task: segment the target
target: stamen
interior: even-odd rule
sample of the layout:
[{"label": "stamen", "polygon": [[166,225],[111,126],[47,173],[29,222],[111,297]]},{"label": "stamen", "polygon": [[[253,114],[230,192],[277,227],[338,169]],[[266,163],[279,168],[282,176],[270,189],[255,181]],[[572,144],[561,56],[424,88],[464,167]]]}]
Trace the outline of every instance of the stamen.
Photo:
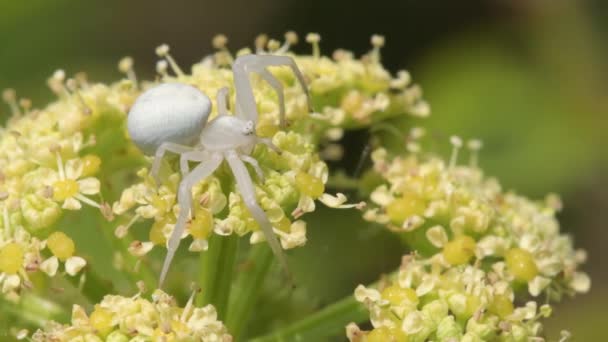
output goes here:
[{"label": "stamen", "polygon": [[272,53],[278,51],[281,46],[280,42],[279,41],[274,39],[270,39],[267,44],[268,51]]},{"label": "stamen", "polygon": [[193,283],[192,289],[192,293],[187,302],[184,308],[180,317],[180,321],[185,322],[187,317],[189,317],[192,309],[194,306],[194,299],[197,293],[200,293],[200,288],[196,287]]},{"label": "stamen", "polygon": [[87,105],[78,88],[78,84],[77,83],[74,79],[71,78],[67,80],[66,84],[67,88],[72,95],[76,97],[79,103],[80,103],[81,109],[85,115],[89,115],[93,112],[92,111],[88,105]]},{"label": "stamen", "polygon": [[342,49],[338,49],[334,51],[332,55],[332,58],[337,62],[348,60],[352,60],[353,59],[353,55],[352,52]]},{"label": "stamen", "polygon": [[25,115],[28,115],[32,106],[32,101],[29,99],[27,98],[23,98],[19,100],[19,104],[20,106],[23,110]]},{"label": "stamen", "polygon": [[298,35],[293,31],[287,31],[284,36],[285,40],[284,44],[275,52],[282,54],[286,53],[289,51],[290,47],[295,45],[298,43],[299,39]]},{"label": "stamen", "polygon": [[161,77],[162,78],[168,77],[167,68],[168,70],[168,64],[166,60],[161,60],[156,63],[156,70],[157,72]]},{"label": "stamen", "polygon": [[47,83],[52,92],[54,92],[58,97],[64,96],[66,97],[70,95],[64,85],[65,77],[65,72],[61,69],[57,69],[53,74],[47,81]]},{"label": "stamen", "polygon": [[183,76],[184,74],[183,72],[169,53],[170,49],[168,45],[166,44],[162,44],[156,48],[156,53],[158,56],[166,59],[176,75],[179,77]]},{"label": "stamen", "polygon": [[317,33],[308,33],[306,37],[306,41],[310,44],[311,44],[313,48],[312,53],[313,55],[317,60],[320,56],[320,52],[319,43],[321,39],[320,35]]},{"label": "stamen", "polygon": [[468,148],[471,152],[469,163],[471,168],[477,168],[478,164],[478,153],[479,151],[482,147],[482,141],[477,139],[473,139],[468,141],[467,146]]},{"label": "stamen", "polygon": [[214,36],[212,40],[212,46],[216,49],[221,50],[225,50],[228,42],[228,38],[224,35],[223,34],[219,34],[215,36]]},{"label": "stamen", "polygon": [[100,204],[89,198],[81,194],[78,194],[74,196],[74,197],[82,202],[94,207],[100,209],[102,208],[101,204]]},{"label": "stamen", "polygon": [[214,36],[212,40],[212,46],[219,51],[214,54],[215,60],[218,65],[232,65],[234,58],[230,52],[227,48],[228,39],[224,34],[219,34]]},{"label": "stamen", "polygon": [[60,180],[66,180],[64,168],[63,164],[62,159],[59,152],[60,148],[59,146],[56,146],[51,148],[51,150],[55,152],[56,156],[56,159],[58,170]]},{"label": "stamen", "polygon": [[138,88],[138,84],[137,80],[136,75],[133,68],[134,62],[133,58],[128,56],[126,56],[119,61],[118,67],[119,71],[127,76],[127,77],[133,84],[136,89]]},{"label": "stamen", "polygon": [[453,169],[456,165],[458,156],[458,152],[460,148],[461,148],[463,143],[461,138],[457,136],[451,136],[450,139],[450,143],[451,143],[453,147],[452,152],[450,159],[449,165],[449,169]]},{"label": "stamen", "polygon": [[8,88],[10,89],[5,89],[2,94],[3,99],[9,106],[14,117],[15,116],[20,116],[21,112],[17,103],[16,97],[16,93],[14,89]]},{"label": "stamen", "polygon": [[74,76],[74,78],[81,89],[85,89],[89,88],[90,85],[88,81],[88,77],[86,73],[84,72],[77,72]]},{"label": "stamen", "polygon": [[8,207],[6,206],[4,206],[3,210],[3,214],[4,232],[4,238],[5,240],[9,240],[11,235],[11,228],[9,216],[8,211]]},{"label": "stamen", "polygon": [[380,61],[380,49],[384,46],[385,42],[385,38],[384,36],[375,34],[376,35],[372,35],[371,39],[371,43],[373,48],[370,54],[372,62],[379,63]]},{"label": "stamen", "polygon": [[410,83],[411,81],[411,76],[408,71],[403,70],[401,70],[397,72],[397,76],[393,79],[390,82],[390,87],[394,89],[404,90]]},{"label": "stamen", "polygon": [[126,224],[128,225],[120,225],[115,229],[114,233],[117,238],[122,238],[126,236],[129,230],[133,224],[135,224],[140,217],[141,216],[137,214]]},{"label": "stamen", "polygon": [[266,53],[265,52],[264,47],[265,47],[268,41],[268,36],[265,34],[259,34],[255,39],[254,43],[257,55],[258,54]]}]

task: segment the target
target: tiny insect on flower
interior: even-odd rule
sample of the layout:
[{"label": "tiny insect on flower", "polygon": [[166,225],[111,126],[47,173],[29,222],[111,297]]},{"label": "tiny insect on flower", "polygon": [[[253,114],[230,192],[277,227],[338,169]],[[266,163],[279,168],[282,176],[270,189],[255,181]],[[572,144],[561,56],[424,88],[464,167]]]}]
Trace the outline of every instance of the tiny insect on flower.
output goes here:
[{"label": "tiny insect on flower", "polygon": [[[281,127],[285,127],[285,105],[282,85],[266,68],[273,66],[286,66],[291,68],[307,96],[309,109],[311,105],[308,89],[303,76],[293,60],[289,56],[266,55],[245,55],[237,58],[232,65],[236,95],[235,115],[229,115],[228,101],[229,93],[228,87],[220,89],[217,94],[218,117],[207,123],[211,108],[211,102],[208,97],[195,87],[179,83],[164,83],[147,90],[136,101],[128,114],[128,128],[131,139],[143,152],[156,155],[150,172],[159,186],[158,175],[162,158],[167,151],[179,154],[182,179],[177,194],[180,210],[175,227],[167,245],[168,250],[160,277],[160,284],[162,285],[187,223],[190,214],[196,215],[193,205],[192,189],[197,183],[213,174],[223,161],[227,162],[236,180],[236,185],[248,210],[260,226],[264,236],[285,270],[287,266],[281,246],[265,213],[257,201],[253,182],[244,163],[249,163],[260,177],[264,176],[256,159],[249,156],[257,144],[263,144],[280,154],[279,149],[267,138],[261,138],[256,135],[255,129],[258,118],[257,107],[249,77],[250,73],[256,73],[276,91],[279,103],[279,118]],[[200,162],[193,170],[189,170],[189,161]],[[165,48],[158,54],[166,55]]]}]

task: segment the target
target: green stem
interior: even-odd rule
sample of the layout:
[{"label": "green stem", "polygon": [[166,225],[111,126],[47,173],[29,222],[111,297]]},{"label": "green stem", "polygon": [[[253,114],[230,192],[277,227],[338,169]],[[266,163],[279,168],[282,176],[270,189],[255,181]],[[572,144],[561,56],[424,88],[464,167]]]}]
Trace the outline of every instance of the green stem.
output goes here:
[{"label": "green stem", "polygon": [[[83,273],[76,276],[71,276],[67,277],[68,282],[81,294],[88,300],[90,304],[94,304],[100,302],[102,298],[106,295],[114,292],[114,285],[112,281],[101,277],[91,269],[88,265],[83,271]],[[81,276],[85,276],[84,283],[81,284]]]},{"label": "green stem", "polygon": [[136,290],[135,284],[140,280],[143,281],[147,289],[153,289],[157,288],[157,277],[146,262],[132,255],[128,250],[129,246],[133,240],[130,233],[119,239],[113,233],[115,227],[115,223],[109,222],[104,219],[101,219],[100,224],[102,232],[106,239],[111,245],[113,251],[119,251],[121,254],[125,262],[126,274],[129,276],[130,282]]},{"label": "green stem", "polygon": [[62,307],[56,303],[43,298],[30,292],[29,294],[23,295],[19,303],[17,304],[0,299],[0,307],[2,311],[16,318],[20,321],[29,323],[42,328],[47,322],[52,320],[58,322],[69,322],[71,314]]},{"label": "green stem", "polygon": [[369,314],[362,303],[357,302],[353,295],[349,296],[322,309],[286,327],[266,335],[255,338],[250,342],[268,342],[291,341],[319,341],[332,336],[338,335],[344,332],[345,326],[351,322],[360,323],[367,321],[369,318]]},{"label": "green stem", "polygon": [[271,250],[267,244],[258,244],[252,246],[245,264],[247,265],[246,269],[242,270],[239,274],[235,284],[235,291],[230,298],[227,317],[225,322],[228,330],[236,341],[240,341],[240,336],[247,324],[252,310],[257,301],[266,276],[269,270],[273,260],[273,255]]},{"label": "green stem", "polygon": [[200,262],[200,270],[199,285],[201,289],[201,293],[198,297],[196,302],[198,306],[213,304],[217,310],[219,319],[223,320],[226,315],[227,307],[238,246],[239,237],[234,234],[227,236],[214,235],[210,238],[209,245],[209,249],[201,253]]},{"label": "green stem", "polygon": [[[352,322],[358,324],[365,322],[369,320],[369,313],[362,303],[358,302],[352,294],[304,318],[274,332],[252,339],[251,342],[271,342],[294,341],[318,341],[344,333],[345,326]],[[387,275],[386,279],[394,279],[399,271],[395,271]],[[366,287],[374,288],[378,287],[379,282],[374,282]]]}]

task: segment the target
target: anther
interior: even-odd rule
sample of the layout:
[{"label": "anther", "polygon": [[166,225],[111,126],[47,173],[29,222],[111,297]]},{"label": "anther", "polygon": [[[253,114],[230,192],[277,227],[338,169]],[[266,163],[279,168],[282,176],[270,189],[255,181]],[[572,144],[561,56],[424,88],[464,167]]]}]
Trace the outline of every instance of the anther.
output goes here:
[{"label": "anther", "polygon": [[380,61],[380,49],[384,46],[385,42],[385,40],[384,36],[375,34],[371,37],[372,50],[370,53],[371,61],[377,63],[381,62]]},{"label": "anther", "polygon": [[14,117],[15,116],[20,116],[21,112],[17,103],[17,99],[15,90],[10,88],[9,89],[5,89],[2,94],[3,99],[9,106]]},{"label": "anther", "polygon": [[81,89],[85,89],[89,87],[88,77],[86,73],[81,71],[82,72],[77,72],[74,76],[74,78]]},{"label": "anther", "polygon": [[333,52],[332,57],[334,60],[338,62],[347,60],[351,60],[353,59],[353,55],[352,52],[342,49],[338,49]]},{"label": "anther", "polygon": [[61,69],[57,69],[49,79],[47,79],[47,84],[53,93],[60,97],[62,96],[67,97],[70,95],[64,85],[65,77],[65,72]]},{"label": "anther", "polygon": [[78,88],[78,84],[77,84],[76,80],[75,80],[71,78],[66,81],[66,85],[69,90],[77,99],[81,106],[81,109],[85,115],[89,115],[93,112],[92,111],[88,105],[87,105]]},{"label": "anther", "polygon": [[30,110],[32,106],[32,102],[30,99],[26,98],[23,98],[19,100],[19,104],[20,106],[23,110],[26,115],[29,114]]},{"label": "anther", "polygon": [[264,50],[264,49],[268,41],[268,36],[265,34],[259,34],[255,39],[254,43],[257,55],[258,54],[266,52]]},{"label": "anther", "polygon": [[217,34],[219,35],[214,36],[212,40],[212,46],[216,49],[221,50],[226,49],[227,43],[228,43],[228,39],[225,35],[221,34]]},{"label": "anther", "polygon": [[278,48],[276,52],[281,54],[286,53],[289,51],[290,47],[297,44],[299,39],[298,35],[293,31],[287,31],[284,36],[285,40],[284,44],[279,48]]},{"label": "anther", "polygon": [[138,88],[138,85],[136,75],[133,68],[134,62],[133,58],[128,56],[126,56],[119,61],[118,66],[119,71],[127,76],[127,77],[133,84],[135,88]]},{"label": "anther", "polygon": [[184,74],[183,72],[169,53],[170,49],[168,45],[166,44],[162,44],[156,48],[156,54],[160,57],[165,58],[173,70],[175,74],[179,77],[183,76]]},{"label": "anther", "polygon": [[390,82],[390,87],[394,89],[404,89],[410,84],[411,80],[411,76],[408,71],[402,70],[397,72],[397,76],[393,79]]},{"label": "anther", "polygon": [[451,155],[449,164],[449,168],[452,169],[456,166],[458,156],[458,152],[460,148],[461,148],[463,143],[461,138],[457,136],[451,136],[450,139],[450,143],[451,143],[453,147]]},{"label": "anther", "polygon": [[312,53],[315,58],[319,58],[320,56],[320,52],[319,43],[321,39],[320,35],[317,33],[308,33],[306,37],[306,41],[310,44],[312,45],[313,49]]},{"label": "anther", "polygon": [[230,52],[227,48],[228,39],[224,34],[219,34],[214,36],[212,40],[212,46],[218,50],[214,55],[215,62],[219,66],[229,66],[233,64],[234,58]]},{"label": "anther", "polygon": [[472,168],[476,168],[478,165],[478,153],[479,151],[482,147],[482,141],[477,139],[472,139],[467,142],[467,146],[471,153],[469,163]]},{"label": "anther", "polygon": [[274,39],[270,39],[267,44],[267,48],[269,52],[274,53],[272,52],[277,52],[281,46],[280,42],[279,41]]}]

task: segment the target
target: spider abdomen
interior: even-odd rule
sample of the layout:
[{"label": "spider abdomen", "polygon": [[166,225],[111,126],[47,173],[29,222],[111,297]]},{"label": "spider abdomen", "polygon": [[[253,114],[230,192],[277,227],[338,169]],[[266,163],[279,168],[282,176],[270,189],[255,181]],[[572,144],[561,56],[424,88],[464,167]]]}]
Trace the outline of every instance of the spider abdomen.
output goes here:
[{"label": "spider abdomen", "polygon": [[133,142],[146,154],[153,154],[162,143],[169,142],[190,146],[194,144],[200,135],[207,121],[212,105],[210,99],[198,89],[189,85],[178,83],[163,83],[147,90],[139,96],[130,111],[128,117],[128,131]]}]

